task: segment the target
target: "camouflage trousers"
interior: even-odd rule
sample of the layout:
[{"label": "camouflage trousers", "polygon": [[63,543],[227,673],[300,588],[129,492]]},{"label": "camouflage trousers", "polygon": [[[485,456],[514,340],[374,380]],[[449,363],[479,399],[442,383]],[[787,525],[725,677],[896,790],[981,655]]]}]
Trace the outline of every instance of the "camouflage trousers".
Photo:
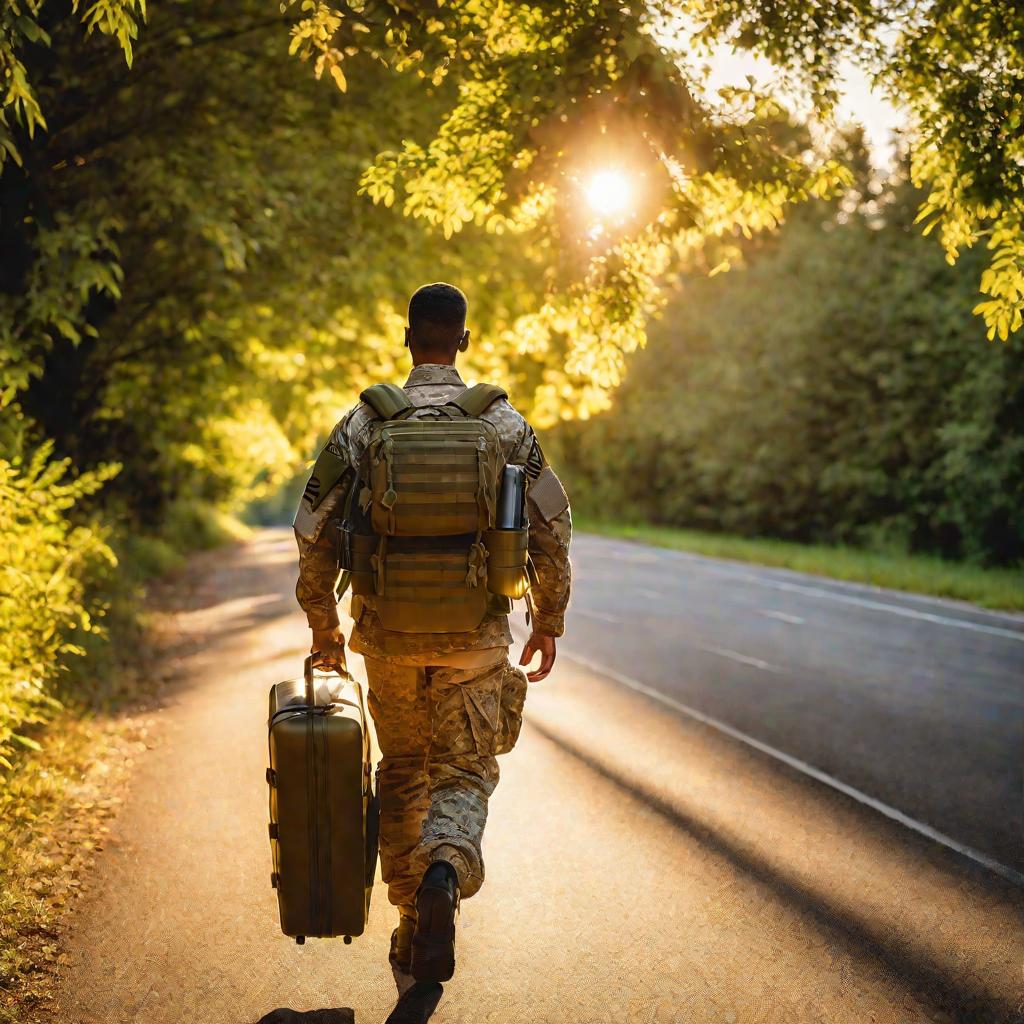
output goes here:
[{"label": "camouflage trousers", "polygon": [[505,659],[482,669],[400,663],[401,659],[379,660],[365,656],[370,706],[382,755],[376,774],[380,801],[380,855],[383,881],[388,885],[389,900],[404,914],[412,915],[416,890],[428,863],[440,859],[451,862],[458,872],[462,897],[477,893],[485,877],[481,846],[489,798],[500,778],[496,755],[512,750],[520,731],[527,684],[524,674]]}]

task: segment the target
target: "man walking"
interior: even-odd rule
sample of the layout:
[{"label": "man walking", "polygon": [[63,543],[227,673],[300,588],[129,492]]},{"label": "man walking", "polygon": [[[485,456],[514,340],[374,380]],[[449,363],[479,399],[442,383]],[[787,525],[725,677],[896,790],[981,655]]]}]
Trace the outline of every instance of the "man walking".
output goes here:
[{"label": "man walking", "polygon": [[[389,1021],[426,1020],[454,970],[455,916],[459,900],[476,894],[485,878],[481,844],[489,799],[500,777],[496,756],[512,749],[518,737],[527,683],[543,680],[552,669],[570,590],[570,509],[563,487],[545,459],[531,428],[498,388],[486,384],[468,390],[453,364],[469,343],[466,296],[451,284],[435,283],[420,288],[410,300],[406,336],[414,367],[402,390],[379,384],[336,426],[317,461],[294,521],[301,560],[296,594],[313,632],[312,648],[322,664],[345,668],[345,642],[337,618],[338,540],[353,581],[351,649],[365,656],[371,710],[383,756],[378,768],[381,873],[399,915],[389,957],[396,972],[415,978]],[[510,598],[494,591],[486,569],[493,559],[494,492],[504,465],[523,467],[532,585],[527,598],[532,630],[519,662],[526,666],[539,653],[540,666],[526,675],[508,662]],[[382,425],[406,424],[407,437],[426,421],[441,446],[400,449],[402,432],[382,433]]]}]

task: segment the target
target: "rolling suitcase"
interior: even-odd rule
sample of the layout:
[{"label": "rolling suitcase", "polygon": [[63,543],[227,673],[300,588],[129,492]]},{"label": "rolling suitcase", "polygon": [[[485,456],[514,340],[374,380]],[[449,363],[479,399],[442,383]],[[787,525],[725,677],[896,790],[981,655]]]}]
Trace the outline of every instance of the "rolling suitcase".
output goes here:
[{"label": "rolling suitcase", "polygon": [[377,859],[379,804],[373,788],[367,716],[361,686],[349,676],[336,678],[329,700],[317,705],[312,658],[305,661],[304,678],[277,683],[270,689],[269,736],[270,838],[273,862],[271,882],[277,891],[282,931],[302,945],[306,937],[344,937],[347,943],[364,931]]}]

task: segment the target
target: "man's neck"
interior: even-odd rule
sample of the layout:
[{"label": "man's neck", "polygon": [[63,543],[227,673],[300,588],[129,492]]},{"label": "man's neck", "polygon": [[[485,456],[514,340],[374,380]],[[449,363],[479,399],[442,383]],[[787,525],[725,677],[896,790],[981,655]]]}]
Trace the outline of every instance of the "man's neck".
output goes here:
[{"label": "man's neck", "polygon": [[425,365],[430,365],[455,366],[455,358],[444,358],[423,356],[419,357],[413,356],[413,368]]}]

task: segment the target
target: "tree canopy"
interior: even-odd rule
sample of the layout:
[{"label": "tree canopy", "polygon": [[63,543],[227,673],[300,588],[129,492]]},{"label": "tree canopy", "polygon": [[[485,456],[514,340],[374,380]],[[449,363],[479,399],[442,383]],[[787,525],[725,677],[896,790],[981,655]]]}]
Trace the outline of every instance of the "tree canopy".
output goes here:
[{"label": "tree canopy", "polygon": [[495,2],[336,5],[292,2],[303,14],[293,29],[293,48],[344,86],[347,55],[365,51],[397,70],[412,69],[434,85],[454,77],[456,94],[432,137],[408,140],[400,151],[382,153],[363,179],[370,195],[389,203],[401,188],[406,212],[453,230],[472,219],[495,228],[530,224],[543,210],[553,215],[583,151],[594,145],[593,130],[606,133],[608,149],[658,164],[664,187],[628,239],[603,255],[603,279],[613,280],[638,253],[666,241],[685,252],[700,238],[777,221],[781,204],[842,183],[833,166],[764,143],[763,122],[779,105],[779,91],[733,90],[708,95],[706,59],[723,44],[763,55],[781,70],[780,88],[807,95],[817,115],[827,120],[833,111],[843,61],[860,66],[910,116],[913,178],[926,192],[918,214],[926,233],[937,227],[950,262],[965,248],[984,240],[992,255],[980,289],[990,297],[977,306],[994,338],[1020,329],[1024,288],[1021,217],[1024,212],[1024,133],[1020,129],[1024,91],[1024,13],[1019,5],[981,0],[843,0],[690,0],[625,4],[608,0],[533,5]]},{"label": "tree canopy", "polygon": [[939,555],[951,559],[1013,566],[1024,556],[1024,349],[1020,334],[999,345],[974,346],[970,298],[982,253],[970,253],[954,268],[912,225],[922,196],[899,174],[878,193],[844,198],[841,222],[835,204],[807,205],[776,233],[748,243],[743,267],[713,279],[694,277],[668,307],[647,348],[633,356],[611,409],[585,422],[564,423],[546,438],[549,453],[561,469],[576,510],[609,522],[653,523],[752,536]]},{"label": "tree canopy", "polygon": [[[0,54],[7,82],[0,145],[10,160],[64,143],[52,164],[80,182],[119,138],[89,139],[83,120],[104,118],[125,93],[145,94],[144,78],[180,113],[201,113],[206,129],[191,136],[203,159],[167,156],[184,141],[167,122],[160,170],[178,169],[184,189],[164,202],[186,205],[208,259],[248,297],[267,256],[287,258],[308,243],[318,248],[318,271],[328,277],[336,240],[316,233],[343,211],[365,232],[374,223],[349,189],[299,229],[295,185],[312,193],[300,202],[311,213],[319,197],[313,184],[325,162],[311,147],[310,125],[332,125],[321,140],[349,156],[362,193],[450,236],[468,226],[479,228],[476,255],[503,251],[492,236],[515,234],[528,300],[504,304],[482,323],[500,351],[539,357],[535,396],[542,416],[551,419],[597,407],[620,378],[623,356],[643,342],[647,321],[664,300],[661,285],[679,270],[725,268],[736,253],[736,238],[779,223],[789,203],[845,186],[847,171],[808,144],[766,130],[781,117],[782,100],[806,97],[821,120],[830,118],[842,61],[859,64],[910,116],[914,180],[925,190],[920,211],[924,231],[936,230],[950,260],[977,242],[992,250],[976,307],[994,336],[1018,330],[1024,300],[1020,107],[1022,96],[1022,16],[1015,6],[991,2],[951,3],[688,0],[680,3],[591,0],[553,4],[493,2],[359,3],[285,2],[279,13],[265,4],[145,4],[140,0],[101,0],[68,8],[35,0],[16,0],[2,16]],[[23,324],[11,346],[16,361],[32,327],[74,341],[92,325],[76,295],[122,300],[125,255],[118,255],[138,223],[109,201],[77,216],[67,209],[33,241],[36,283],[7,314]],[[586,170],[605,161],[626,166],[644,181],[644,201],[624,220],[592,231],[579,215],[578,195]],[[707,91],[707,61],[724,44],[767,56],[780,70],[779,88]],[[300,90],[271,38],[290,33],[290,50],[346,94],[343,101]],[[221,63],[233,89],[179,89],[199,49]],[[359,317],[394,298],[371,271],[347,290]],[[293,164],[299,176],[288,183],[245,177],[259,160]],[[131,72],[119,73],[96,35],[114,37]],[[253,121],[287,120],[292,130],[264,136]],[[233,168],[228,204],[214,182]],[[101,152],[73,152],[85,135]],[[363,259],[381,250],[361,236]],[[422,244],[441,248],[426,231]]]}]

